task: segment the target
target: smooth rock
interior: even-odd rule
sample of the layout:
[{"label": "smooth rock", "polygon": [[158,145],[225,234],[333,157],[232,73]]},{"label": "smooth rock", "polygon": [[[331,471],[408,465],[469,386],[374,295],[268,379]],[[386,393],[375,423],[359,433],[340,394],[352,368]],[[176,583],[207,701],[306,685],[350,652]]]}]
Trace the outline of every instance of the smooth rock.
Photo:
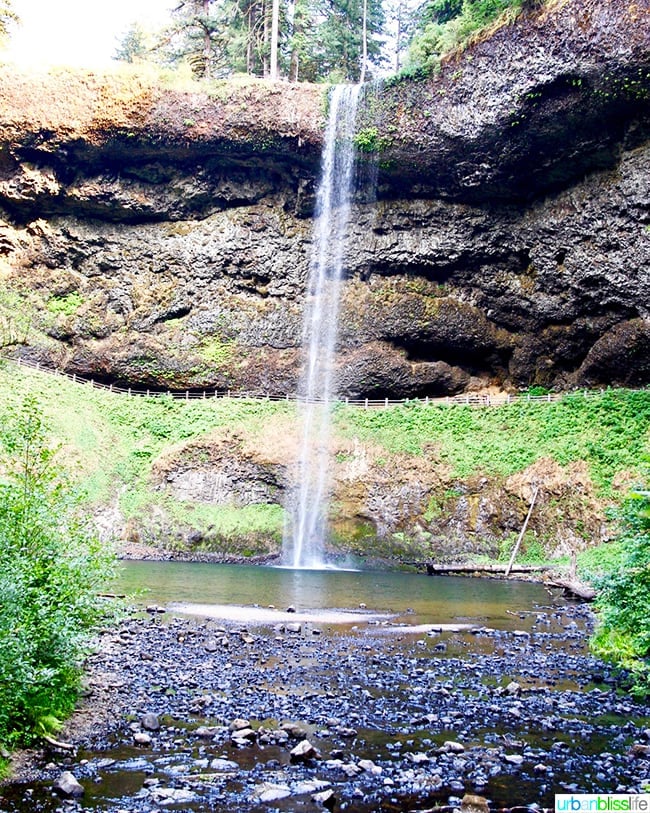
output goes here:
[{"label": "smooth rock", "polygon": [[162,788],[156,787],[151,790],[151,794],[156,803],[160,805],[175,805],[192,803],[198,799],[198,794],[191,790],[183,788]]},{"label": "smooth rock", "polygon": [[72,772],[64,770],[56,780],[53,785],[54,790],[60,795],[67,798],[77,798],[83,796],[85,792],[84,788],[78,781]]},{"label": "smooth rock", "polygon": [[152,738],[148,733],[144,732],[136,732],[134,735],[134,742],[138,745],[146,746],[152,744]]},{"label": "smooth rock", "polygon": [[487,799],[481,796],[473,794],[466,794],[462,797],[460,809],[462,813],[489,813],[489,807]]},{"label": "smooth rock", "polygon": [[296,745],[290,752],[290,758],[292,762],[301,762],[319,758],[320,755],[317,749],[306,739]]},{"label": "smooth rock", "polygon": [[291,795],[291,789],[286,785],[277,785],[270,783],[263,783],[263,784],[256,786],[254,790],[254,795],[260,802],[267,803],[273,802],[287,797]]},{"label": "smooth rock", "polygon": [[239,766],[237,762],[223,758],[215,758],[210,762],[210,766],[211,770],[227,772],[232,771],[239,771]]},{"label": "smooth rock", "polygon": [[140,721],[142,728],[148,731],[156,731],[160,730],[160,723],[159,719],[157,715],[152,713],[148,713],[143,715]]},{"label": "smooth rock", "polygon": [[313,794],[311,798],[313,802],[320,804],[329,809],[332,809],[336,803],[336,799],[335,792],[330,788],[318,793]]}]

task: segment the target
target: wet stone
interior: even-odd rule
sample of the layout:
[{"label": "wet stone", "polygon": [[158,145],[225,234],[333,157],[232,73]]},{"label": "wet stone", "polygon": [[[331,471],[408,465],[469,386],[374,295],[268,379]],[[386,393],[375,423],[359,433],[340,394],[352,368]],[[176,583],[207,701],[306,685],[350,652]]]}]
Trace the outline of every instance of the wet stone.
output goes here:
[{"label": "wet stone", "polygon": [[84,787],[81,785],[72,772],[68,771],[64,771],[59,776],[54,783],[53,787],[57,794],[65,798],[77,798],[83,796],[85,792]]},{"label": "wet stone", "polygon": [[461,801],[460,809],[461,813],[489,813],[489,807],[488,800],[484,797],[472,794],[465,794]]},{"label": "wet stone", "polygon": [[255,787],[253,794],[260,802],[269,803],[291,796],[291,789],[286,785],[276,785],[269,783],[264,783]]}]

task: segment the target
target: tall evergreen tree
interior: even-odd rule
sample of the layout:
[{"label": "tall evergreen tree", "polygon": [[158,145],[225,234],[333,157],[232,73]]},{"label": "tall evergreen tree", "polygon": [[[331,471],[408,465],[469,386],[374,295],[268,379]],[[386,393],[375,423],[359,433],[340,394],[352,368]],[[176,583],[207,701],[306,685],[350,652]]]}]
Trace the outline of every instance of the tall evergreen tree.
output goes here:
[{"label": "tall evergreen tree", "polygon": [[142,26],[137,23],[133,23],[131,27],[126,31],[120,40],[112,58],[117,61],[121,61],[131,63],[140,62],[146,59],[148,53],[147,36]]},{"label": "tall evergreen tree", "polygon": [[[381,0],[340,0],[321,0],[319,11],[320,23],[318,27],[315,53],[318,66],[318,78],[324,79],[331,78],[343,81],[359,82],[363,72],[364,44],[367,60],[374,65],[381,61],[381,47],[380,36],[383,30],[384,16]],[[364,20],[366,35],[364,39]]]},{"label": "tall evergreen tree", "polygon": [[185,60],[189,63],[194,74],[200,78],[216,78],[228,75],[232,69],[233,26],[237,21],[239,10],[237,5],[227,0],[181,0],[179,4],[172,12],[172,24],[165,33],[160,48],[164,60],[174,64]]}]

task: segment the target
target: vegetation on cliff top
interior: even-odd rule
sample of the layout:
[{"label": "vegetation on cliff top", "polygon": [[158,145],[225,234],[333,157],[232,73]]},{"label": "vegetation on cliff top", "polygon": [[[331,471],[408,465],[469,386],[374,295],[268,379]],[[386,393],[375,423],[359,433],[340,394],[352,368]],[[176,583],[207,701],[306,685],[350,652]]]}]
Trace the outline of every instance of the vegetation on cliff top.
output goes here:
[{"label": "vegetation on cliff top", "polygon": [[438,68],[443,58],[449,53],[463,48],[479,36],[489,35],[497,28],[512,22],[522,10],[540,8],[551,0],[431,0],[420,7],[420,15],[415,24],[416,32],[409,49],[409,56],[405,71],[406,76],[418,71],[429,72]]}]

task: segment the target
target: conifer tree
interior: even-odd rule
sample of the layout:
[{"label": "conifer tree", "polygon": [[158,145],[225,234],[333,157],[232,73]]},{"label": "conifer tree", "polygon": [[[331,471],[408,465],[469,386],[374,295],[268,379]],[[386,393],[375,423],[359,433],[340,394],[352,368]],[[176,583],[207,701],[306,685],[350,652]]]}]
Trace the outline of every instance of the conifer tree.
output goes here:
[{"label": "conifer tree", "polygon": [[117,61],[121,61],[131,63],[140,62],[146,59],[148,54],[149,49],[147,45],[147,36],[142,26],[137,23],[133,23],[131,27],[124,33],[112,58]]}]

